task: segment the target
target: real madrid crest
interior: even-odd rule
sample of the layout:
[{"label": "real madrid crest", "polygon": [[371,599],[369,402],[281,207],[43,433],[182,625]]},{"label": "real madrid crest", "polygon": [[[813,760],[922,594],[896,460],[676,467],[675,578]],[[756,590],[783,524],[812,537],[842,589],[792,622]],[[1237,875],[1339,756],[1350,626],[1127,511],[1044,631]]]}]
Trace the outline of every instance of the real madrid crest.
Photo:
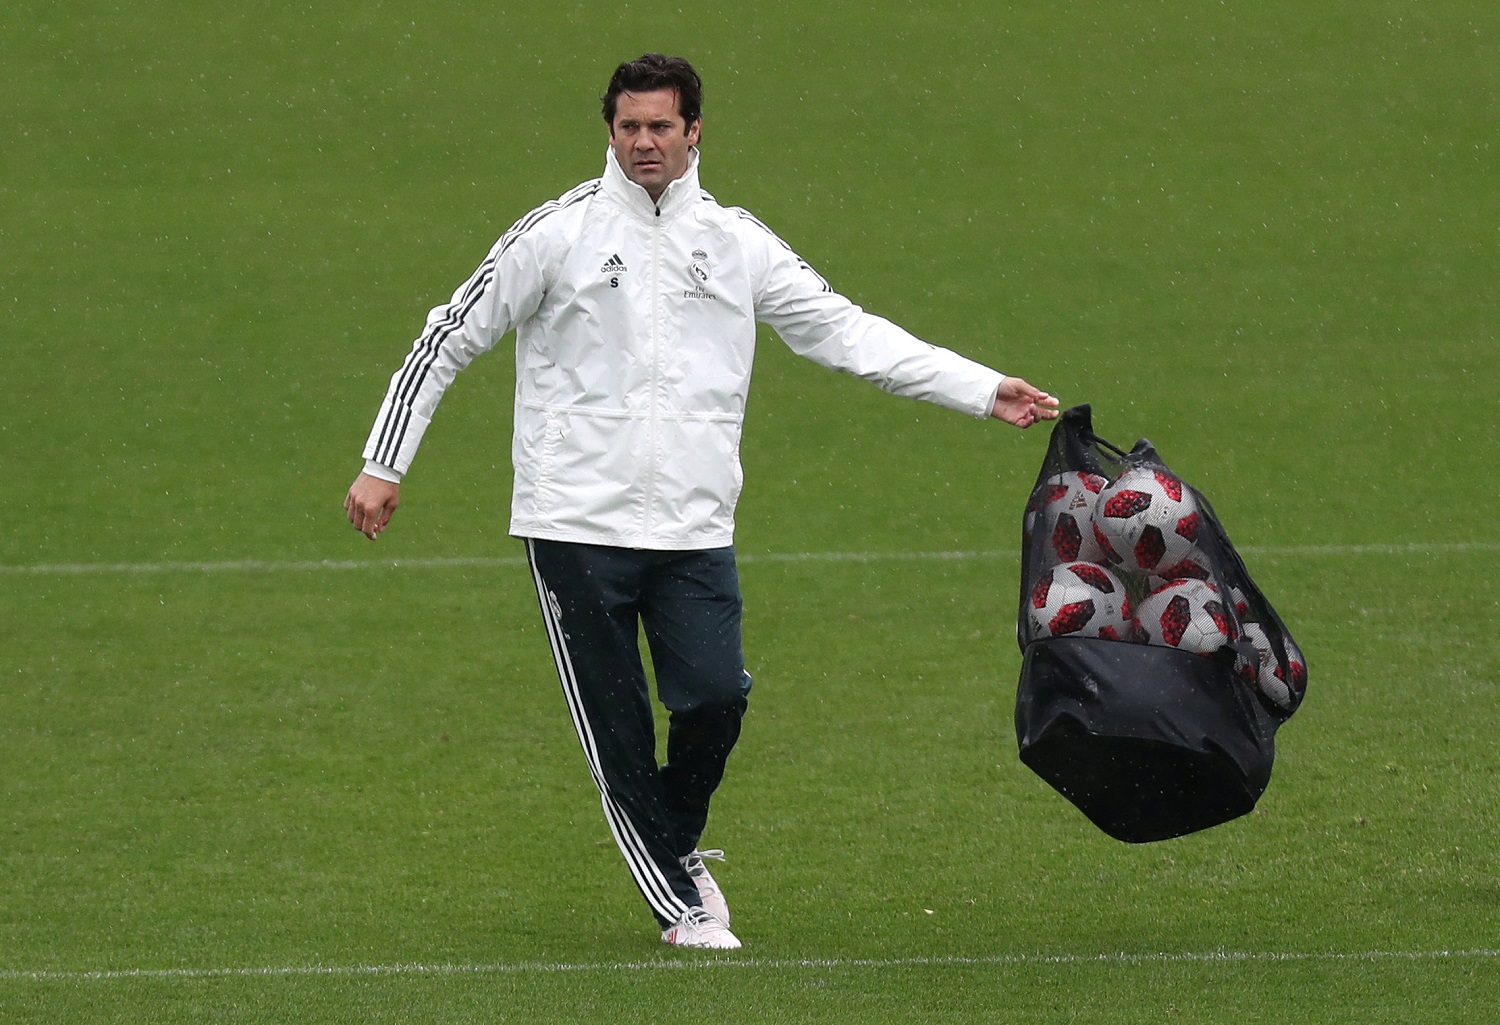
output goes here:
[{"label": "real madrid crest", "polygon": [[691,255],[692,261],[689,266],[692,287],[683,292],[683,298],[690,300],[699,300],[714,301],[718,299],[717,295],[707,289],[712,273],[708,253],[700,248],[692,251]]},{"label": "real madrid crest", "polygon": [[710,278],[710,270],[708,254],[702,248],[692,251],[692,262],[690,266],[690,272],[696,283],[700,285],[708,282]]}]

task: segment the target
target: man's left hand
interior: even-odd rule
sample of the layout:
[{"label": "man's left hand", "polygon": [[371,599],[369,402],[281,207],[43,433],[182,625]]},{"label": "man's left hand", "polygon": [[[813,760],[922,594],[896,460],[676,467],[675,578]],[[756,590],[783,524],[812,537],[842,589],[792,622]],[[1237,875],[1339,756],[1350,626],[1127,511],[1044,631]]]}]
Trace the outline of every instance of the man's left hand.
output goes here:
[{"label": "man's left hand", "polygon": [[992,412],[994,418],[1024,429],[1041,420],[1052,420],[1058,417],[1059,399],[1034,387],[1024,380],[1016,377],[1007,376],[1002,381],[998,390]]}]

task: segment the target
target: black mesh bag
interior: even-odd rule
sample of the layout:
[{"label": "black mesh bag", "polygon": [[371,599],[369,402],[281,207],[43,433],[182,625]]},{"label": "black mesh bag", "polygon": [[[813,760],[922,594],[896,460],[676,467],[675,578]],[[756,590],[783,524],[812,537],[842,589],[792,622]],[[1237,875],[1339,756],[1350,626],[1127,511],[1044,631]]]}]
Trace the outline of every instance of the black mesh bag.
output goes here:
[{"label": "black mesh bag", "polygon": [[1023,656],[1015,710],[1021,760],[1111,837],[1134,844],[1166,839],[1211,827],[1251,811],[1271,779],[1276,729],[1298,708],[1306,687],[1306,662],[1284,624],[1251,578],[1206,498],[1172,472],[1144,438],[1128,453],[1094,434],[1087,404],[1064,411],[1057,423],[1024,516],[1018,639]]}]

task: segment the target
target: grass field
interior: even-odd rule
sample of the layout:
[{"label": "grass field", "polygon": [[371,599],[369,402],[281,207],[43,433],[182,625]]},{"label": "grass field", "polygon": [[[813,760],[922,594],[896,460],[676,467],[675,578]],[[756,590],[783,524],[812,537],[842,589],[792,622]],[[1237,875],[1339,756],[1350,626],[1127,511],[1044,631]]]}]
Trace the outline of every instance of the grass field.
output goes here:
[{"label": "grass field", "polygon": [[[0,1021],[136,1022],[1483,1022],[1500,1006],[1500,533],[1493,518],[1500,262],[1500,7],[1472,0],[1222,3],[751,4],[705,10],[592,0],[508,11],[434,3],[243,4],[222,15],[188,2],[16,1],[0,10],[0,65],[9,125],[0,155],[0,471],[8,497],[0,565]],[[845,293],[916,331],[1094,408],[1096,427],[1122,445],[1144,434],[1205,493],[1310,658],[1308,702],[1282,731],[1272,786],[1252,815],[1192,837],[1138,848],[1107,839],[1017,761],[1013,728],[1018,523],[1046,432],[1021,433],[893,399],[762,344],[748,422],[739,539],[755,697],[706,841],[730,852],[722,873],[746,950],[720,960],[664,951],[610,841],[561,701],[517,544],[506,537],[511,360],[501,352],[474,365],[451,391],[415,465],[391,532],[372,546],[343,524],[341,503],[385,383],[421,324],[516,217],[603,167],[597,98],[614,63],[650,48],[686,52],[705,73],[704,183],[723,201],[755,210]]]}]

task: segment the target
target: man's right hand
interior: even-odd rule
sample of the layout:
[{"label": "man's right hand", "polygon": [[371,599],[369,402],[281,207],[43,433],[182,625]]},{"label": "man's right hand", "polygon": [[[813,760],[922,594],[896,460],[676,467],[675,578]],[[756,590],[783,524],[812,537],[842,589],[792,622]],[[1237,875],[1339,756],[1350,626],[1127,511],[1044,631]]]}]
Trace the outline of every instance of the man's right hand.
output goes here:
[{"label": "man's right hand", "polygon": [[350,523],[372,541],[385,529],[399,504],[399,484],[381,479],[362,472],[353,483],[346,497],[345,506],[347,517]]}]

